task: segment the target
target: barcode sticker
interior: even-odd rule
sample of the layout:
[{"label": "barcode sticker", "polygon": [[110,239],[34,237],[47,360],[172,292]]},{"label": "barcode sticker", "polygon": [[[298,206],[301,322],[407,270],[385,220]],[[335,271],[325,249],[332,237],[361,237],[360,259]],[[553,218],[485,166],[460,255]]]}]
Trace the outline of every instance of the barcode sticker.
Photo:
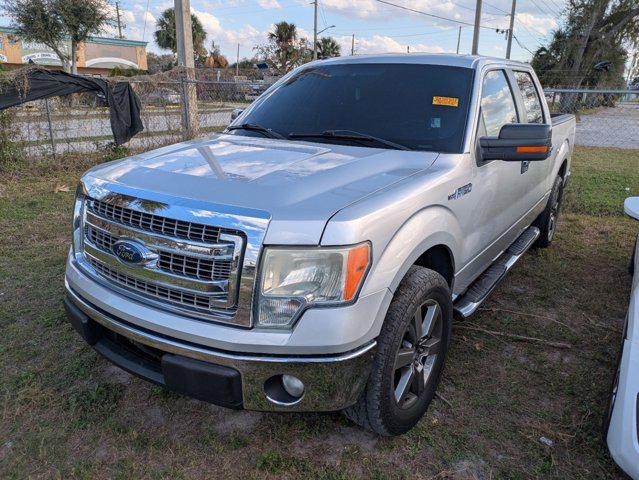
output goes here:
[{"label": "barcode sticker", "polygon": [[450,97],[434,96],[433,99],[433,105],[437,105],[454,107],[458,107],[459,101],[460,100],[456,97]]}]

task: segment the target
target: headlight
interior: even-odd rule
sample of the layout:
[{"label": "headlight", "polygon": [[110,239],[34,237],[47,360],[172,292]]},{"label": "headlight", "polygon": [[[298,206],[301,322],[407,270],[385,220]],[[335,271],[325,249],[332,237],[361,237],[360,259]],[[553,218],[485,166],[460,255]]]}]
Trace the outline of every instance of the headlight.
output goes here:
[{"label": "headlight", "polygon": [[82,227],[82,222],[84,203],[85,196],[82,184],[80,183],[77,188],[74,204],[72,224],[73,231],[72,245],[74,256],[82,250],[82,240],[83,236]]},{"label": "headlight", "polygon": [[262,257],[256,300],[255,314],[257,326],[272,328],[288,328],[306,308],[317,306],[337,306],[354,302],[370,263],[370,246],[367,242],[353,246],[345,247],[293,248],[266,248]]}]

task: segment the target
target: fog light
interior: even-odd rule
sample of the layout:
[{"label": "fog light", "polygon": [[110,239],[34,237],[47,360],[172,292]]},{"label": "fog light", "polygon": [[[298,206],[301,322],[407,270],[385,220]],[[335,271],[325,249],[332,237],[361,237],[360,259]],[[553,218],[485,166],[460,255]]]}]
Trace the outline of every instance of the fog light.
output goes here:
[{"label": "fog light", "polygon": [[282,384],[286,392],[293,397],[298,398],[302,396],[304,392],[304,386],[303,382],[299,379],[291,375],[284,374],[282,377]]}]

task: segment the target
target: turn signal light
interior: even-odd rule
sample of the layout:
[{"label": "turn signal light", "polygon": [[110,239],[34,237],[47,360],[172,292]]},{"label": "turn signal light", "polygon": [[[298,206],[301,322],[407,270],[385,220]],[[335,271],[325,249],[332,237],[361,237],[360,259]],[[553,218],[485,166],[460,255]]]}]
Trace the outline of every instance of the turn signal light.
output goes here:
[{"label": "turn signal light", "polygon": [[370,259],[370,249],[369,244],[365,243],[350,250],[348,254],[347,267],[344,292],[344,300],[349,301],[353,299],[360,285],[362,279],[367,270]]},{"label": "turn signal light", "polygon": [[548,152],[548,147],[546,146],[520,146],[515,150],[519,153],[544,153]]}]

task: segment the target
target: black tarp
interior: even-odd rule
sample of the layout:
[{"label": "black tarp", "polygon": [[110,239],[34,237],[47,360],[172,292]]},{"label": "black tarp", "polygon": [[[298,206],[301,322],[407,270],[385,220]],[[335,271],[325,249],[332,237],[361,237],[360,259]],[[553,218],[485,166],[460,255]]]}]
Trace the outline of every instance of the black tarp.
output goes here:
[{"label": "black tarp", "polygon": [[102,79],[79,76],[60,71],[48,70],[40,68],[35,68],[25,72],[24,80],[28,83],[22,87],[23,79],[19,77],[20,87],[14,82],[3,83],[0,87],[0,110],[15,106],[27,102],[57,96],[63,96],[75,93],[86,92],[92,92],[103,95],[110,109],[110,122],[115,142],[118,146],[124,144],[143,129],[140,113],[141,106],[139,99],[128,82],[111,83]]}]

